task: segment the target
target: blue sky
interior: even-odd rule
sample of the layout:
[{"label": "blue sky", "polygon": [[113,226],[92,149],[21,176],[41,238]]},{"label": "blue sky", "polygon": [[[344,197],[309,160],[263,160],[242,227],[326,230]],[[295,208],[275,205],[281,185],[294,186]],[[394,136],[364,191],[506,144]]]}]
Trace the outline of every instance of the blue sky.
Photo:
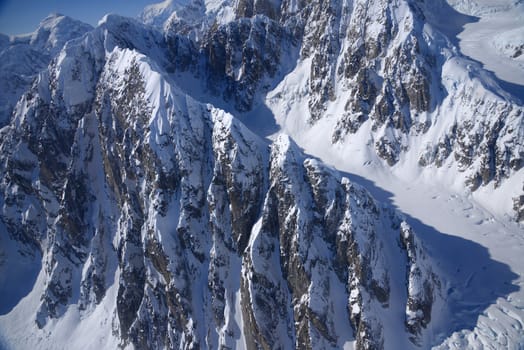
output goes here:
[{"label": "blue sky", "polygon": [[107,13],[116,13],[127,16],[134,17],[138,15],[146,5],[153,3],[160,2],[160,0],[51,0],[0,0],[0,33],[12,35],[31,32],[35,30],[41,20],[51,13],[61,13],[90,24],[94,25]]}]

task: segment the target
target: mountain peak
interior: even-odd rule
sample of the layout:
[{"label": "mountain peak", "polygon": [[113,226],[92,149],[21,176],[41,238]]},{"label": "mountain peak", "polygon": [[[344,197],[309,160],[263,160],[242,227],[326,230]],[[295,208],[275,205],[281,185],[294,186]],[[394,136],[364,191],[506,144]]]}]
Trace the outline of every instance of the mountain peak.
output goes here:
[{"label": "mountain peak", "polygon": [[192,0],[165,0],[165,1],[157,3],[150,5],[145,8],[140,16],[140,18],[144,23],[158,27],[162,27],[172,14],[190,4]]},{"label": "mountain peak", "polygon": [[[433,25],[439,21],[452,25],[444,1],[400,0],[168,0],[146,7],[140,20],[107,14],[96,29],[66,43],[58,55],[53,56],[75,28],[87,28],[58,13],[45,18],[35,34],[1,52],[0,98],[9,97],[6,124],[0,131],[0,301],[0,347],[19,348],[179,348],[416,349],[464,347],[495,348],[520,346],[522,317],[518,303],[524,296],[512,271],[524,272],[522,231],[507,215],[513,205],[520,221],[524,216],[524,111],[522,106],[498,95],[486,81],[481,65],[459,53],[454,35]],[[501,208],[503,215],[488,213],[482,195]],[[9,282],[19,278],[20,265],[32,266],[23,284]],[[498,339],[481,337],[496,331]]]},{"label": "mountain peak", "polygon": [[8,37],[4,35],[0,35],[0,117],[0,127],[4,126],[11,118],[13,109],[17,101],[32,82],[35,76],[46,67],[52,59],[57,55],[67,42],[84,34],[93,29],[90,25],[58,13],[53,13],[42,20],[34,32],[27,34]]},{"label": "mountain peak", "polygon": [[94,28],[90,25],[59,13],[52,13],[41,21],[37,29],[30,35],[30,44],[41,50],[49,51],[53,54],[55,54],[64,46],[66,42],[87,32]]}]

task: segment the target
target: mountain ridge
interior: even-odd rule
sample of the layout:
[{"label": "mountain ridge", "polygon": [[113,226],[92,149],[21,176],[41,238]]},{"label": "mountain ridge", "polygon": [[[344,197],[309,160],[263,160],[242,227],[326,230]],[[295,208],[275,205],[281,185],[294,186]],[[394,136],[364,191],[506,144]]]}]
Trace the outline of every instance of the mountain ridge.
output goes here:
[{"label": "mountain ridge", "polygon": [[[443,1],[429,5],[416,2],[401,2],[395,6],[379,2],[369,4],[333,2],[333,19],[320,22],[314,17],[308,17],[309,9],[319,5],[313,2],[275,19],[265,16],[266,7],[261,6],[261,15],[252,12],[249,25],[243,18],[221,25],[210,37],[187,42],[181,39],[191,28],[165,25],[168,44],[179,64],[173,68],[185,81],[187,72],[196,76],[197,85],[201,75],[212,78],[200,83],[202,89],[233,105],[235,115],[261,107],[270,109],[255,118],[274,121],[296,140],[313,136],[319,147],[330,149],[345,148],[347,153],[357,151],[350,144],[370,144],[371,155],[365,161],[392,166],[407,162],[407,166],[396,166],[410,172],[431,172],[452,165],[459,180],[454,185],[457,189],[465,184],[473,193],[480,187],[494,186],[499,202],[504,202],[505,214],[519,218],[518,197],[508,198],[507,191],[496,191],[506,177],[522,178],[522,104],[502,88],[496,78],[483,70],[479,64],[462,55],[453,39],[443,34],[456,35],[456,30],[437,25],[443,16],[457,23],[467,23],[469,17],[459,14]],[[367,13],[374,17],[368,22],[373,29],[366,32],[365,25],[357,23],[359,18],[367,19]],[[275,62],[296,62],[296,66],[284,67]],[[407,22],[402,32],[399,28],[402,21]],[[286,85],[286,80],[292,80],[293,86]],[[317,24],[308,30],[309,22]],[[359,142],[351,142],[355,136]],[[249,124],[247,116],[242,119]]]},{"label": "mountain ridge", "polygon": [[[247,235],[251,229],[250,243],[257,242],[256,220],[264,191],[251,186],[271,182],[265,201],[260,229],[269,237],[280,231],[280,243],[288,246],[280,253],[286,273],[295,301],[308,316],[296,316],[307,328],[296,334],[297,347],[315,341],[318,347],[336,343],[337,336],[319,324],[308,324],[307,319],[322,309],[313,310],[306,300],[299,302],[309,283],[315,285],[320,275],[312,274],[314,261],[321,259],[325,269],[331,270],[333,242],[326,246],[327,251],[315,258],[313,246],[321,247],[324,234],[317,236],[314,232],[325,229],[313,219],[320,207],[309,214],[299,214],[312,203],[307,187],[296,179],[305,176],[321,184],[325,171],[315,162],[305,159],[289,138],[282,137],[272,145],[269,174],[260,173],[263,158],[252,158],[263,151],[251,148],[265,145],[246,138],[250,133],[231,117],[197,103],[186,96],[171,95],[171,88],[152,67],[146,57],[129,50],[114,49],[107,61],[111,63],[99,78],[94,115],[84,100],[66,98],[67,90],[42,80],[40,89],[56,86],[56,91],[44,92],[25,102],[39,114],[24,113],[17,138],[24,135],[25,122],[29,128],[48,107],[47,98],[63,101],[70,117],[70,124],[64,124],[61,118],[46,119],[50,128],[65,128],[60,134],[73,133],[73,144],[56,147],[54,171],[63,171],[61,176],[46,177],[44,163],[51,163],[50,152],[37,153],[36,159],[21,164],[14,163],[6,170],[7,180],[4,196],[13,191],[17,197],[6,196],[7,208],[49,207],[43,212],[53,224],[45,229],[38,217],[16,223],[16,216],[10,215],[9,227],[25,228],[18,234],[42,245],[44,282],[36,319],[39,329],[66,315],[68,303],[77,304],[81,312],[103,301],[111,274],[107,269],[118,261],[119,286],[116,301],[117,328],[122,344],[133,344],[137,347],[186,345],[191,347],[204,342],[201,327],[208,327],[208,321],[198,321],[192,329],[186,329],[185,322],[193,323],[192,318],[215,316],[220,327],[222,316],[228,271],[236,270],[223,265],[237,249],[239,254],[249,246]],[[361,329],[358,342],[374,347],[379,346],[370,334],[380,334],[376,322],[366,321],[367,310],[377,297],[384,304],[389,282],[365,276],[373,271],[356,273],[366,286],[355,285],[355,321]],[[285,338],[272,339],[266,331],[256,337],[258,327],[272,325],[256,319],[268,311],[245,301],[251,293],[241,288],[243,312],[255,317],[251,322],[252,344],[277,344]],[[191,300],[188,283],[198,289],[202,279],[208,279],[212,314],[198,316],[197,300]],[[376,205],[369,197],[360,205],[359,200],[365,193],[356,192],[352,195],[363,215],[371,215],[368,222],[349,231],[369,230],[376,214],[363,214]],[[35,194],[33,185],[17,190],[26,181],[23,172],[32,167],[41,174],[42,184]],[[252,256],[243,254],[244,266],[255,269],[264,255],[259,248],[250,247]],[[243,272],[241,279],[262,298],[272,289],[261,288],[259,284]],[[68,81],[67,76],[73,75],[76,64],[66,65],[58,61],[61,68],[58,80]],[[179,210],[178,235],[170,236],[166,218],[175,218]],[[419,323],[427,324],[415,315],[411,322],[414,334],[420,332]],[[167,316],[175,333],[157,328]],[[411,303],[415,309],[432,303],[431,298]],[[161,142],[168,135],[173,135],[176,145],[173,154],[171,143]],[[326,216],[336,225],[340,214],[326,212]],[[124,90],[110,90],[100,85],[118,86],[123,81]],[[178,307],[186,321],[178,320],[172,307]],[[375,248],[372,240],[369,247],[359,253],[369,255]],[[51,196],[49,204],[37,200],[45,193]],[[166,117],[179,126],[165,129]],[[112,244],[103,237],[115,230]],[[47,238],[43,241],[32,233],[35,229]],[[174,115],[164,110],[166,104],[177,111]],[[364,233],[359,244],[366,245],[369,238]],[[205,159],[212,155],[216,162],[213,167]],[[295,231],[300,243],[293,243],[291,233]],[[215,122],[200,118],[209,112]],[[171,254],[177,251],[186,257],[182,260]],[[167,296],[169,311],[161,308]],[[148,309],[155,299],[160,308]],[[339,268],[342,274],[346,265],[341,259]],[[185,337],[194,338],[192,345],[184,341]],[[207,235],[206,221],[210,224],[211,236]],[[27,140],[29,146],[43,142]],[[342,180],[349,192],[352,185]],[[284,253],[288,248],[297,252],[292,254]],[[170,300],[176,291],[178,301]],[[71,57],[78,57],[70,46]],[[202,262],[210,265],[202,271]],[[152,114],[149,121],[142,116]],[[76,272],[83,265],[81,276]],[[275,285],[283,292],[284,285]],[[156,96],[159,88],[165,92]],[[9,151],[2,154],[9,159]],[[126,166],[115,166],[122,161]],[[290,189],[284,184],[290,180]]]},{"label": "mountain ridge", "polygon": [[[7,347],[49,346],[74,341],[78,346],[137,348],[197,348],[201,347],[276,348],[280,345],[299,348],[450,348],[457,334],[474,326],[487,304],[515,292],[516,275],[473,244],[455,240],[455,245],[475,253],[483,264],[498,268],[500,287],[484,295],[475,308],[461,303],[460,294],[478,297],[467,285],[481,286],[487,277],[480,272],[467,276],[448,267],[439,252],[449,239],[377,202],[359,184],[300,149],[305,139],[325,153],[344,143],[344,155],[352,155],[351,139],[367,132],[389,138],[383,145],[356,138],[368,151],[364,159],[401,173],[403,160],[418,144],[403,144],[449,128],[434,100],[439,72],[426,71],[433,57],[419,54],[413,28],[427,34],[418,2],[398,2],[399,7],[379,1],[367,7],[360,1],[292,4],[260,1],[239,4],[236,17],[222,17],[226,23],[212,27],[160,12],[161,21],[153,26],[115,15],[105,16],[97,28],[67,43],[19,100],[11,120],[0,131],[0,202],[2,206],[0,231],[0,271],[33,266],[24,284],[34,287],[12,297],[0,320],[0,343]],[[443,136],[445,157],[431,147],[422,157],[429,167],[441,158],[442,168],[458,162],[458,184],[467,181],[476,193],[499,181],[502,189],[522,178],[522,106],[485,89],[483,81],[493,82],[474,65],[455,71],[463,62],[446,46],[446,62],[461,79],[442,83],[447,90],[458,91],[459,108],[447,100],[458,126]],[[273,117],[285,132],[263,139],[240,122]],[[395,80],[385,84],[375,68],[388,60]],[[360,112],[334,120],[333,115],[347,100]],[[207,19],[222,15],[218,4],[199,4]],[[391,97],[392,114],[376,114],[378,100]],[[405,76],[418,87],[409,92],[402,85],[403,73],[395,69],[415,71]],[[388,24],[400,7],[409,22]],[[23,324],[36,337],[23,339],[15,324]],[[331,16],[319,19],[314,12],[333,5]],[[503,339],[519,346],[518,331]],[[351,50],[342,32],[357,37]],[[271,9],[280,4],[286,8],[279,19]],[[97,336],[88,340],[84,332],[93,326]],[[458,311],[452,326],[446,318]],[[409,222],[426,232],[416,233]],[[497,190],[507,203],[506,191]],[[349,16],[353,10],[366,16]],[[465,335],[460,341],[475,343]],[[384,50],[392,42],[400,45]]]}]

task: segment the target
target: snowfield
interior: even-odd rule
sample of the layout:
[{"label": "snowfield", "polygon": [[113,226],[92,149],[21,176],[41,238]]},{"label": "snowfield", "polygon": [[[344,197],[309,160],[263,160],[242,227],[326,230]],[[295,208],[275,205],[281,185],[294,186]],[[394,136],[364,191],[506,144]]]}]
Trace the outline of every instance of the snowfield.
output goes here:
[{"label": "snowfield", "polygon": [[459,12],[476,17],[471,23],[465,24],[464,29],[458,36],[460,48],[463,54],[481,62],[486,70],[494,72],[497,77],[506,82],[520,86],[517,91],[518,95],[522,100],[524,93],[524,48],[524,2],[516,0],[449,0],[450,4],[456,8]]},{"label": "snowfield", "polygon": [[[511,199],[524,184],[524,168],[499,188],[488,186],[472,192],[465,188],[460,176],[449,176],[458,172],[453,163],[441,168],[433,166],[421,168],[416,157],[404,157],[394,168],[386,167],[365,146],[369,141],[369,129],[362,128],[344,143],[334,145],[324,135],[329,134],[334,122],[332,117],[342,113],[342,106],[335,103],[326,112],[327,116],[308,129],[308,113],[306,104],[298,102],[309,92],[305,89],[311,62],[304,61],[269,94],[266,101],[283,133],[290,134],[306,152],[348,174],[350,179],[365,186],[375,198],[392,205],[405,214],[433,256],[453,279],[447,287],[449,302],[455,305],[454,313],[447,316],[457,330],[448,338],[442,338],[436,349],[524,349],[524,224],[515,222],[511,212]],[[448,1],[460,12],[481,18],[467,23],[458,35],[459,48],[464,55],[481,62],[486,70],[494,72],[502,89],[518,101],[524,101],[524,2],[511,0],[489,1]],[[461,74],[461,68],[448,64],[443,73],[453,79]],[[269,124],[272,117],[266,115]]]},{"label": "snowfield", "polygon": [[[44,47],[53,44],[31,87],[27,82],[2,97],[15,108],[0,119],[0,225],[0,349],[114,349],[198,347],[245,349],[256,343],[292,348],[339,349],[379,348],[390,349],[524,349],[524,222],[515,221],[514,200],[524,193],[524,167],[518,167],[524,151],[524,2],[520,0],[450,0],[446,2],[417,2],[427,18],[413,10],[411,1],[331,1],[341,14],[327,24],[319,17],[307,23],[303,49],[294,40],[293,22],[277,27],[273,9],[282,5],[277,1],[259,2],[243,10],[263,13],[234,23],[238,6],[231,1],[167,0],[147,7],[137,21],[109,14],[93,30],[80,26],[77,35],[58,51],[56,34],[35,41],[28,36],[15,39],[33,56],[33,41]],[[74,25],[62,18],[48,18],[41,33],[53,33],[53,25]],[[388,46],[383,53],[374,55],[374,48],[357,48],[363,39]],[[287,2],[290,19],[301,5]],[[235,104],[237,98],[253,104],[243,110]],[[163,36],[175,27],[184,35]],[[325,53],[333,54],[329,62],[317,61]],[[15,223],[27,231],[7,232]],[[350,26],[358,41],[344,35]],[[61,172],[51,177],[47,163]],[[270,66],[276,56],[280,61],[273,72]],[[385,117],[378,112],[395,110]],[[358,74],[350,71],[360,63]]]}]

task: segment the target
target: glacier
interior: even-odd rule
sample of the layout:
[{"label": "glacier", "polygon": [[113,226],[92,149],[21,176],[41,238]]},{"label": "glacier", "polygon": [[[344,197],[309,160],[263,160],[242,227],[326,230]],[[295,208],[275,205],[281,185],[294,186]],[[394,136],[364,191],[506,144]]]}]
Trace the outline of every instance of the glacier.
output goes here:
[{"label": "glacier", "polygon": [[[147,7],[137,19],[108,14],[93,28],[61,15],[48,16],[33,35],[0,38],[2,101],[0,140],[0,349],[47,348],[109,349],[196,348],[426,349],[497,348],[519,349],[524,346],[523,236],[524,194],[524,111],[520,81],[509,78],[467,47],[468,28],[485,23],[473,17],[520,11],[521,3],[508,1],[491,11],[484,2],[394,0],[269,1],[166,1]],[[500,49],[520,75],[517,39],[506,33]]]}]

